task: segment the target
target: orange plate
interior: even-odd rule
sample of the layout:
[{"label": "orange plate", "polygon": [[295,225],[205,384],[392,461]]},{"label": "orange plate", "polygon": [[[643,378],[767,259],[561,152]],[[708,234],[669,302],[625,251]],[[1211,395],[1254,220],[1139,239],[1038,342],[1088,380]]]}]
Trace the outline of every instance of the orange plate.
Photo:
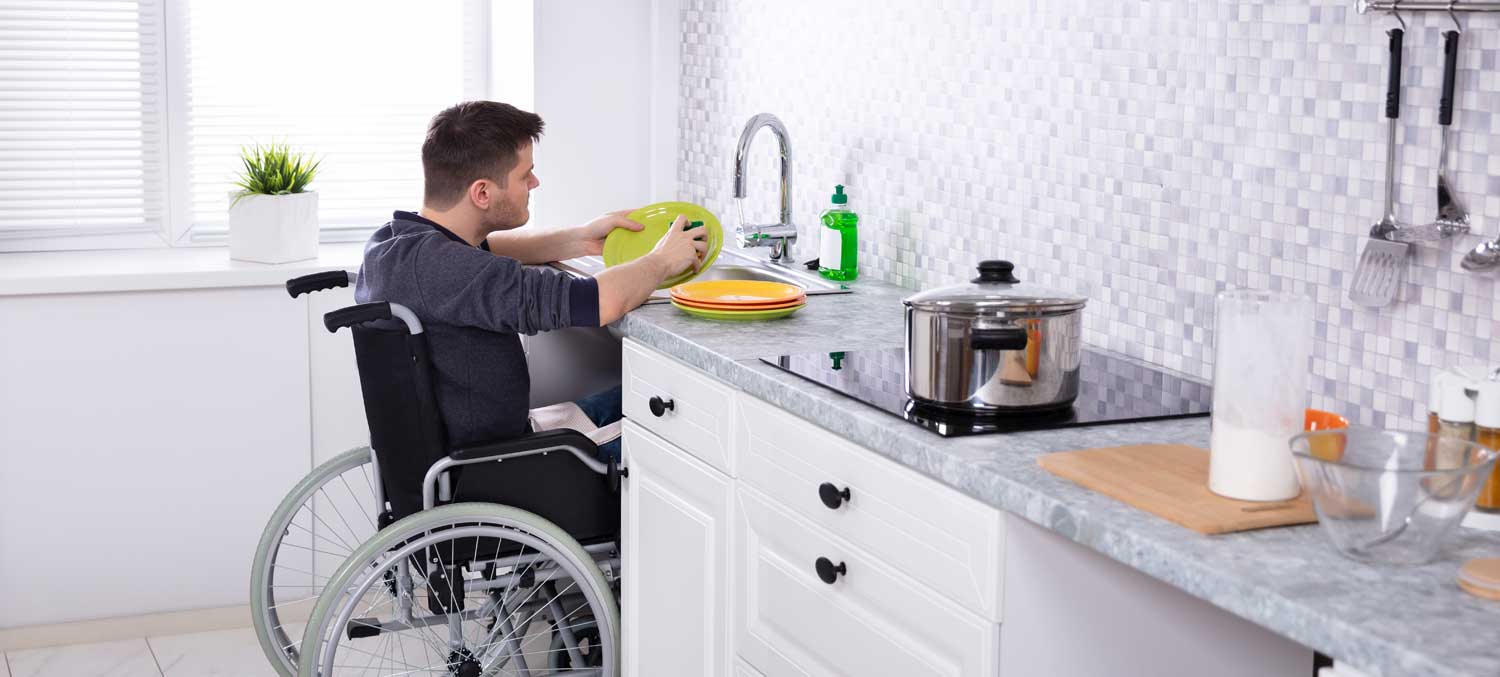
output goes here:
[{"label": "orange plate", "polygon": [[803,290],[793,285],[766,281],[742,280],[710,280],[689,282],[671,288],[671,296],[678,301],[740,306],[749,305],[763,305],[793,301],[804,296]]},{"label": "orange plate", "polygon": [[797,306],[805,303],[805,296],[787,302],[763,304],[733,304],[711,303],[686,300],[674,297],[674,301],[679,305],[712,310],[739,311],[766,310],[772,310]]}]

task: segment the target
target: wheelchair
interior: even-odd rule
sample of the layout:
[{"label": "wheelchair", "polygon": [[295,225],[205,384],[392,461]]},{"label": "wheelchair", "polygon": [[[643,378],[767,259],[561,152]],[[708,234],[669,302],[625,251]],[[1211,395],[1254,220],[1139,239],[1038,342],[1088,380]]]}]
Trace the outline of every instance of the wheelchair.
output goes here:
[{"label": "wheelchair", "polygon": [[[624,471],[618,460],[601,462],[594,439],[573,430],[545,431],[463,448],[450,448],[438,409],[421,322],[408,308],[379,301],[327,312],[323,321],[329,332],[350,328],[372,444],[333,457],[299,482],[275,510],[259,542],[250,578],[254,626],[268,659],[281,675],[313,677],[344,675],[452,675],[457,677],[572,674],[619,674],[619,482]],[[290,296],[350,285],[355,276],[341,270],[290,279],[286,285]]]}]

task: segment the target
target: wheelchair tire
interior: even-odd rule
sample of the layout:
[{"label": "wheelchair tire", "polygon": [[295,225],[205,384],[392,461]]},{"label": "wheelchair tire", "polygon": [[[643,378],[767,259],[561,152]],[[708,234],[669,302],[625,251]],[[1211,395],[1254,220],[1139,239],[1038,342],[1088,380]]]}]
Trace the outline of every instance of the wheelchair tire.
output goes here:
[{"label": "wheelchair tire", "polygon": [[[338,510],[338,503],[374,504],[374,488],[379,480],[371,464],[371,450],[367,447],[347,451],[321,465],[305,476],[277,506],[260,539],[252,567],[250,596],[253,622],[262,650],[281,677],[294,677],[297,667],[297,651],[302,639],[301,631],[287,626],[307,619],[328,575],[318,576],[317,570],[335,571],[355,549],[377,531],[374,505],[366,505],[362,515],[347,514],[353,510]],[[320,497],[329,502],[327,520],[316,516],[308,506]],[[277,583],[277,571],[282,573],[282,583]]]},{"label": "wheelchair tire", "polygon": [[[393,665],[391,675],[422,674],[512,674],[501,670],[533,653],[528,629],[541,622],[544,609],[563,609],[562,617],[584,619],[599,639],[590,652],[600,655],[601,674],[612,677],[619,672],[619,612],[612,588],[593,557],[571,536],[541,516],[512,507],[486,503],[457,503],[419,512],[389,526],[364,543],[329,580],[310,617],[299,653],[299,676],[335,677],[351,666],[362,674],[388,674],[369,670],[373,661]],[[391,596],[386,586],[387,572],[397,572],[399,593]],[[581,596],[583,605],[567,610],[566,603]],[[525,674],[544,674],[546,661]],[[462,595],[448,592],[455,582],[461,583]],[[533,598],[538,590],[547,591],[548,599]]]}]

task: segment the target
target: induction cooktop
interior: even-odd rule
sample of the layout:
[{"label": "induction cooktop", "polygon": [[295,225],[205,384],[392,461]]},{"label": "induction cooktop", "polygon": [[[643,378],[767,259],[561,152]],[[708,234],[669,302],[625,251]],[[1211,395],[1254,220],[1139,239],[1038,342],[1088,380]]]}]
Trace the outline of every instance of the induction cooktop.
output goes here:
[{"label": "induction cooktop", "polygon": [[905,386],[905,349],[897,348],[789,354],[761,359],[767,363],[947,437],[1062,428],[1191,417],[1208,415],[1211,407],[1211,389],[1207,384],[1111,353],[1084,348],[1081,354],[1080,393],[1071,406],[1044,411],[982,415],[955,412],[918,404],[908,397]]}]

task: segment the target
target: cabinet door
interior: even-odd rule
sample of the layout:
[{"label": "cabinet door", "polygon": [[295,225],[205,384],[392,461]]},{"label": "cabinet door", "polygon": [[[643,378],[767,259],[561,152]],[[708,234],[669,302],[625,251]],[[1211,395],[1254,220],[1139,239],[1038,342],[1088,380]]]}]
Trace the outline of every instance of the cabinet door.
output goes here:
[{"label": "cabinet door", "polygon": [[624,425],[623,450],[630,472],[624,483],[623,584],[622,610],[625,676],[649,677],[673,675],[728,675],[730,657],[728,618],[729,533],[732,487],[728,478],[628,420]]}]

